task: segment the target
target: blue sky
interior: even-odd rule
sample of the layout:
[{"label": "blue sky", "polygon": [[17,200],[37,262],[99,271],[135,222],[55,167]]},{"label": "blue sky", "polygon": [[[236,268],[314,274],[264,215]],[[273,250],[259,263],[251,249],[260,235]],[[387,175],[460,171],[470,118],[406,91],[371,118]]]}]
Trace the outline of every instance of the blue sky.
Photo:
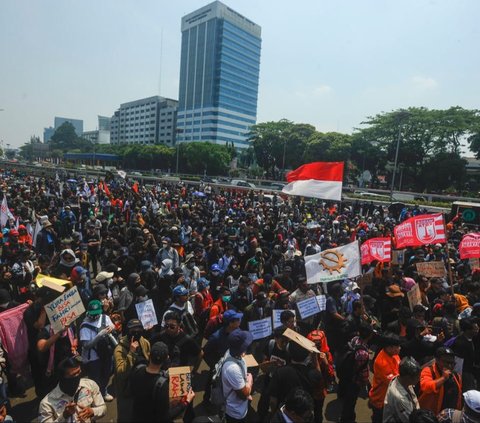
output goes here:
[{"label": "blue sky", "polygon": [[[336,130],[349,133],[367,116],[408,106],[425,106],[431,108],[446,108],[457,105],[467,108],[480,108],[480,27],[478,23],[480,4],[479,0],[396,0],[293,1],[289,0],[224,0],[225,4],[262,26],[262,48],[258,110],[258,122],[285,118],[314,125],[320,131]],[[43,137],[43,128],[53,125],[54,115],[83,119],[85,130],[96,129],[98,114],[111,116],[121,103],[157,94],[177,99],[180,58],[180,22],[182,16],[209,2],[196,0],[163,1],[155,0],[69,0],[15,1],[0,0],[0,110],[0,138],[5,145],[20,146],[33,134]]]}]

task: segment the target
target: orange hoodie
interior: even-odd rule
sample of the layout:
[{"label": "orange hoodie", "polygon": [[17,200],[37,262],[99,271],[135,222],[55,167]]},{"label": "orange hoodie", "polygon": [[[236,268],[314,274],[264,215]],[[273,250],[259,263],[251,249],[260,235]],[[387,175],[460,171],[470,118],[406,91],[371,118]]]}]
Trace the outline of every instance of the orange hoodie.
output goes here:
[{"label": "orange hoodie", "polygon": [[[420,378],[420,389],[421,393],[418,399],[421,408],[431,410],[436,415],[442,411],[442,406],[444,394],[444,387],[443,385],[438,388],[436,386],[435,380],[441,377],[442,373],[438,368],[436,364],[423,368]],[[458,391],[457,405],[455,409],[462,410],[462,385],[460,376],[454,372],[454,381],[457,383]]]},{"label": "orange hoodie", "polygon": [[382,349],[375,360],[374,365],[373,379],[372,388],[370,389],[369,396],[370,402],[372,406],[378,409],[382,409],[384,405],[384,401],[389,384],[392,379],[399,374],[399,368],[400,358],[398,355],[390,356]]}]

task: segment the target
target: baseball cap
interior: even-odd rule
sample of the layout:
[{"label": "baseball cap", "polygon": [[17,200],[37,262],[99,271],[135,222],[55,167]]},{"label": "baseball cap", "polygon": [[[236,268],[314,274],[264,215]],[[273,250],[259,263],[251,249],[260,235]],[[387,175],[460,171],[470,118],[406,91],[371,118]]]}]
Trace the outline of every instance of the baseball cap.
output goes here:
[{"label": "baseball cap", "polygon": [[148,289],[142,285],[138,285],[135,289],[134,291],[134,295],[137,297],[142,297],[148,294]]},{"label": "baseball cap", "polygon": [[93,294],[94,296],[105,295],[108,293],[108,289],[105,285],[101,284],[99,284],[93,287]]},{"label": "baseball cap", "polygon": [[74,279],[76,279],[87,272],[86,269],[81,266],[75,266],[72,270],[71,274],[71,278]]},{"label": "baseball cap", "polygon": [[231,356],[239,356],[246,352],[249,347],[253,341],[253,336],[250,332],[241,330],[236,328],[228,337],[228,344]]},{"label": "baseball cap", "polygon": [[465,404],[468,408],[470,410],[478,414],[480,414],[480,391],[476,390],[469,390],[463,394]]},{"label": "baseball cap", "polygon": [[99,273],[98,274],[95,279],[98,282],[102,282],[113,277],[114,275],[114,273],[113,272],[109,272],[103,271]]},{"label": "baseball cap", "polygon": [[19,232],[15,229],[11,229],[9,232],[9,235],[12,236],[19,236]]},{"label": "baseball cap", "polygon": [[112,273],[118,272],[122,270],[120,266],[119,268],[115,263],[110,263],[105,267],[105,271],[108,272],[114,272]]},{"label": "baseball cap", "polygon": [[236,312],[235,310],[226,310],[223,315],[223,319],[228,322],[230,322],[234,320],[241,320],[243,317],[243,313]]},{"label": "baseball cap", "polygon": [[188,295],[188,291],[184,286],[180,285],[177,285],[173,290],[173,297],[180,296]]},{"label": "baseball cap", "polygon": [[130,319],[127,324],[127,328],[128,330],[137,329],[142,329],[143,331],[143,325],[139,319]]},{"label": "baseball cap", "polygon": [[150,357],[157,362],[161,362],[165,361],[168,356],[168,348],[166,344],[162,342],[158,342],[154,343],[150,351]]},{"label": "baseball cap", "polygon": [[207,279],[202,277],[198,279],[197,284],[198,290],[200,291],[204,289],[210,285],[210,283]]},{"label": "baseball cap", "polygon": [[452,349],[451,349],[447,347],[439,347],[435,352],[435,357],[437,358],[447,356],[455,356],[455,354]]},{"label": "baseball cap", "polygon": [[93,316],[102,314],[103,311],[102,304],[99,300],[91,300],[88,305],[87,310],[87,314]]}]

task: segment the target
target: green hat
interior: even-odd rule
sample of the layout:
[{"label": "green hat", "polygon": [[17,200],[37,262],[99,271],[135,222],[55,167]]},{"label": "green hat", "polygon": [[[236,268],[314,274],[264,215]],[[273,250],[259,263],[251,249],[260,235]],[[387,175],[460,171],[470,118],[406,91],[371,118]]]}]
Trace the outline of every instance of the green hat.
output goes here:
[{"label": "green hat", "polygon": [[88,314],[92,316],[93,316],[102,314],[103,310],[102,303],[98,300],[91,300],[88,305],[87,315]]}]

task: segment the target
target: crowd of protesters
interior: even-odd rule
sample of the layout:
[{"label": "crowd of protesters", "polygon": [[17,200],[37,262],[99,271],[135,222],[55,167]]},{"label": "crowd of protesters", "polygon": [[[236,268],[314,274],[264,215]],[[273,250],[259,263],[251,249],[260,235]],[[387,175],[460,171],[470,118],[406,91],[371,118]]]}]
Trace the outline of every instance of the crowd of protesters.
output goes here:
[{"label": "crowd of protesters", "polygon": [[[208,185],[165,184],[145,186],[112,175],[100,181],[47,178],[4,174],[0,184],[9,209],[2,208],[0,295],[0,315],[27,303],[23,318],[27,333],[29,371],[39,403],[39,422],[89,422],[106,415],[108,403],[116,399],[117,421],[209,421],[222,421],[323,422],[325,395],[335,392],[342,404],[340,422],[356,422],[355,406],[359,397],[368,398],[372,422],[480,422],[480,269],[458,256],[458,245],[463,235],[476,230],[457,219],[447,224],[448,243],[406,249],[400,265],[373,262],[362,269],[364,274],[371,274],[370,282],[361,288],[356,280],[343,280],[322,284],[308,284],[303,258],[357,240],[392,236],[395,224],[422,211],[417,207],[393,212],[384,207],[360,203],[338,203],[294,197],[266,196],[260,191],[230,190]],[[87,313],[55,334],[44,307],[60,294],[36,282],[38,274],[53,276],[77,287]],[[9,398],[23,393],[29,381],[14,372],[9,364],[16,352],[1,348],[0,420],[16,420]],[[169,367],[191,366],[192,389],[179,400],[169,401]],[[272,316],[272,310],[281,310],[280,324],[268,338],[253,340],[248,323]],[[452,279],[418,276],[415,263],[436,260],[452,268]],[[325,311],[302,320],[295,304],[319,294],[327,295]],[[144,328],[135,305],[152,299],[159,324]],[[287,328],[308,338],[319,352],[312,353],[283,334]],[[410,308],[406,293],[418,283],[422,302]],[[195,390],[204,391],[202,407],[193,408]],[[259,366],[246,368],[245,354],[253,354]],[[208,377],[200,378],[199,369],[203,362],[208,366]],[[252,395],[258,395],[258,404],[253,408]]]}]

